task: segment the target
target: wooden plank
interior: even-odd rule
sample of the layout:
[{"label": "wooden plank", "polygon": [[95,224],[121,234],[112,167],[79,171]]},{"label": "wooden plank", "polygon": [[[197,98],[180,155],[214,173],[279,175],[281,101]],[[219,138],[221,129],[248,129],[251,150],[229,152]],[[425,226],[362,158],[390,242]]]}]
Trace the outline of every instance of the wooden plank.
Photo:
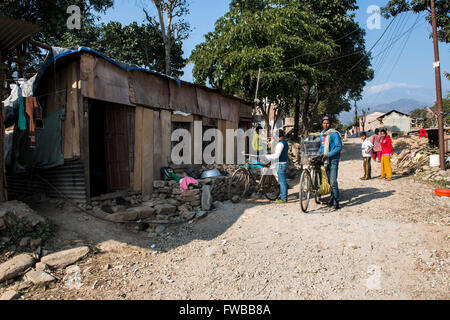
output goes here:
[{"label": "wooden plank", "polygon": [[142,176],[142,191],[143,195],[147,195],[151,196],[153,191],[154,169],[154,110],[143,108],[142,125]]},{"label": "wooden plank", "polygon": [[[235,137],[234,136],[233,141],[234,145],[233,150],[234,157],[231,159],[227,159],[231,157],[227,151],[228,150],[224,149],[225,155],[227,155],[227,158],[225,159],[225,163],[230,164],[235,164],[237,160],[237,138]],[[234,131],[238,129],[238,123],[227,121],[226,122],[226,129],[230,129],[234,130]],[[225,138],[225,142],[226,142],[225,147],[226,149],[226,143],[232,143],[228,141],[226,137]]]},{"label": "wooden plank", "polygon": [[161,110],[160,114],[161,126],[161,139],[162,143],[161,160],[161,166],[165,167],[169,166],[171,158],[171,130],[172,124],[171,117],[172,115],[170,111],[165,110]]},{"label": "wooden plank", "polygon": [[209,92],[206,90],[200,88],[196,88],[196,90],[200,115],[210,118],[222,119],[219,100],[219,95],[214,92]]},{"label": "wooden plank", "polygon": [[154,108],[166,109],[170,109],[169,92],[169,80],[157,75],[154,75],[149,73],[135,70],[137,71],[131,71],[130,74],[133,90],[134,88],[134,95],[135,103],[139,105]]},{"label": "wooden plank", "polygon": [[79,66],[77,61],[71,64],[72,88],[72,97],[71,95],[73,106],[72,104],[74,119],[73,134],[72,136],[73,142],[72,146],[73,158],[79,158],[81,153],[80,148],[80,137],[79,114],[79,109],[80,89],[78,85],[79,83]]},{"label": "wooden plank", "polygon": [[190,115],[191,116],[185,116],[178,114],[172,114],[172,122],[183,122],[190,123],[194,121],[194,116]]},{"label": "wooden plank", "polygon": [[[160,178],[160,170],[162,166],[162,153],[163,143],[161,139],[161,124],[160,111],[153,111],[154,113],[153,123],[154,141],[154,151],[153,155],[154,155],[153,161],[154,167],[154,179],[159,180]],[[145,123],[144,126],[146,125]]]},{"label": "wooden plank", "polygon": [[143,117],[144,107],[136,107],[135,114],[135,128],[134,132],[135,136],[134,151],[134,178],[133,191],[142,191],[142,168],[143,146]]},{"label": "wooden plank", "polygon": [[[222,137],[218,137],[218,145],[221,144],[222,146],[222,150],[219,149],[219,147],[216,151],[217,157],[217,164],[223,164],[225,160],[225,157],[224,157],[226,150],[226,121],[224,120],[218,120],[218,127],[217,129],[222,133]],[[219,141],[222,140],[222,143]]]},{"label": "wooden plank", "polygon": [[245,104],[241,102],[240,105],[239,116],[240,114],[240,121],[242,121],[242,119],[251,120],[253,115],[253,108],[251,105]]},{"label": "wooden plank", "polygon": [[96,58],[92,56],[87,54],[83,54],[80,59],[80,68],[81,90],[81,94],[85,97],[95,98],[94,85],[94,72],[95,62]]},{"label": "wooden plank", "polygon": [[101,100],[123,105],[132,105],[129,96],[130,90],[128,82],[128,75],[126,71],[108,61],[101,59],[97,59],[94,70],[94,74],[95,78],[94,85],[95,99]]},{"label": "wooden plank", "polygon": [[175,81],[169,80],[170,96],[170,105],[172,110],[193,114],[200,114],[198,106],[197,95],[196,88],[183,85],[179,86]]},{"label": "wooden plank", "polygon": [[202,117],[202,122],[203,126],[214,127],[216,128],[217,126],[217,121],[219,120],[215,119],[206,117]]},{"label": "wooden plank", "polygon": [[[85,181],[86,187],[86,198],[88,203],[90,203],[91,189],[90,184],[90,173],[89,136],[89,116],[83,116],[80,122],[82,135],[81,136],[81,160],[83,164]],[[88,115],[89,109],[89,98],[80,98],[81,109],[80,107],[82,113]]]},{"label": "wooden plank", "polygon": [[63,70],[63,72],[59,73],[65,75],[65,81],[67,90],[66,101],[66,111],[64,123],[63,148],[63,154],[65,160],[69,160],[73,158],[73,140],[74,118],[74,98],[76,98],[73,91],[72,84],[72,69],[70,66]]}]

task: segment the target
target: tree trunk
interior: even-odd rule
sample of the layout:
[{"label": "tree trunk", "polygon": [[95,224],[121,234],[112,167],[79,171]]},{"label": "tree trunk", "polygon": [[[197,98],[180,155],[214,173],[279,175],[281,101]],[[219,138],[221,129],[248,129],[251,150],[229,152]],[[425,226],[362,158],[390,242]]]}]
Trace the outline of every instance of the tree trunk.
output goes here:
[{"label": "tree trunk", "polygon": [[158,12],[159,21],[160,21],[161,36],[162,36],[165,49],[165,72],[167,75],[171,75],[171,59],[170,54],[171,56],[170,39],[171,35],[170,34],[170,27],[171,21],[169,12],[166,12],[168,19],[167,31],[166,28],[164,18],[164,9],[163,9],[161,1],[153,0]]},{"label": "tree trunk", "polygon": [[307,136],[309,133],[309,110],[310,98],[311,86],[308,85],[306,88],[306,93],[304,102],[304,106],[302,110],[302,135],[303,135]]},{"label": "tree trunk", "polygon": [[296,141],[300,140],[299,139],[299,134],[300,116],[300,96],[297,96],[295,104],[294,113],[294,124],[293,139]]}]

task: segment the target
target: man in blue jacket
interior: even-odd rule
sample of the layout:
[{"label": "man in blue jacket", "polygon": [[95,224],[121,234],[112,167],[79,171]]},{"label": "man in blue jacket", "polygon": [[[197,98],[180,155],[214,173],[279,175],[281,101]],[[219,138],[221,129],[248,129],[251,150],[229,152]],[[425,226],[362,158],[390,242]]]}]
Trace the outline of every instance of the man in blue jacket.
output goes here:
[{"label": "man in blue jacket", "polygon": [[340,209],[339,203],[340,201],[340,197],[337,179],[338,177],[338,172],[341,150],[342,152],[342,144],[341,137],[339,132],[331,128],[332,121],[330,117],[327,116],[322,119],[322,126],[324,130],[322,131],[320,139],[321,139],[321,145],[318,154],[323,156],[323,159],[326,163],[326,170],[329,181],[331,188],[331,197],[327,205],[334,208],[336,210]]}]

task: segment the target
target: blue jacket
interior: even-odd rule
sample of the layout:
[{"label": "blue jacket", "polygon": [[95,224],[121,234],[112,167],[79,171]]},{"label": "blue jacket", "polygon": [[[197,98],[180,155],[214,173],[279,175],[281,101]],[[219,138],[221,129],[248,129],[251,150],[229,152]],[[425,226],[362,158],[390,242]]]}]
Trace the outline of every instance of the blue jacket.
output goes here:
[{"label": "blue jacket", "polygon": [[[340,154],[342,150],[342,145],[341,138],[339,134],[340,133],[335,132],[330,135],[330,148],[328,156],[330,161],[333,160],[339,160],[340,158]],[[324,153],[325,142],[326,138],[325,131],[322,131],[320,138],[320,142],[321,142],[320,148],[318,152],[319,155],[323,155]]]}]

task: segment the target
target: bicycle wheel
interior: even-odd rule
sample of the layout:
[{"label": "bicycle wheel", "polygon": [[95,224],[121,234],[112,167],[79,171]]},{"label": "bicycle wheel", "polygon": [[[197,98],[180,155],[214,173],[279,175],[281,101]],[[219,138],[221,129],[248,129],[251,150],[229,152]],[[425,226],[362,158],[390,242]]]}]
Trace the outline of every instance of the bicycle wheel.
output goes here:
[{"label": "bicycle wheel", "polygon": [[300,180],[300,183],[299,198],[301,209],[304,213],[306,213],[309,205],[311,188],[312,186],[311,176],[309,170],[305,169],[302,173]]},{"label": "bicycle wheel", "polygon": [[277,180],[274,175],[264,175],[262,178],[261,184],[262,188],[262,191],[268,200],[273,201],[277,200],[280,194],[280,186]]},{"label": "bicycle wheel", "polygon": [[246,195],[249,189],[250,183],[250,177],[248,172],[245,168],[241,168],[236,170],[233,175],[229,181],[228,186],[228,195],[229,199],[236,203],[241,201]]},{"label": "bicycle wheel", "polygon": [[316,204],[321,204],[321,199],[322,197],[319,191],[321,184],[322,184],[321,173],[319,170],[315,169],[314,169],[312,173],[314,196]]}]

